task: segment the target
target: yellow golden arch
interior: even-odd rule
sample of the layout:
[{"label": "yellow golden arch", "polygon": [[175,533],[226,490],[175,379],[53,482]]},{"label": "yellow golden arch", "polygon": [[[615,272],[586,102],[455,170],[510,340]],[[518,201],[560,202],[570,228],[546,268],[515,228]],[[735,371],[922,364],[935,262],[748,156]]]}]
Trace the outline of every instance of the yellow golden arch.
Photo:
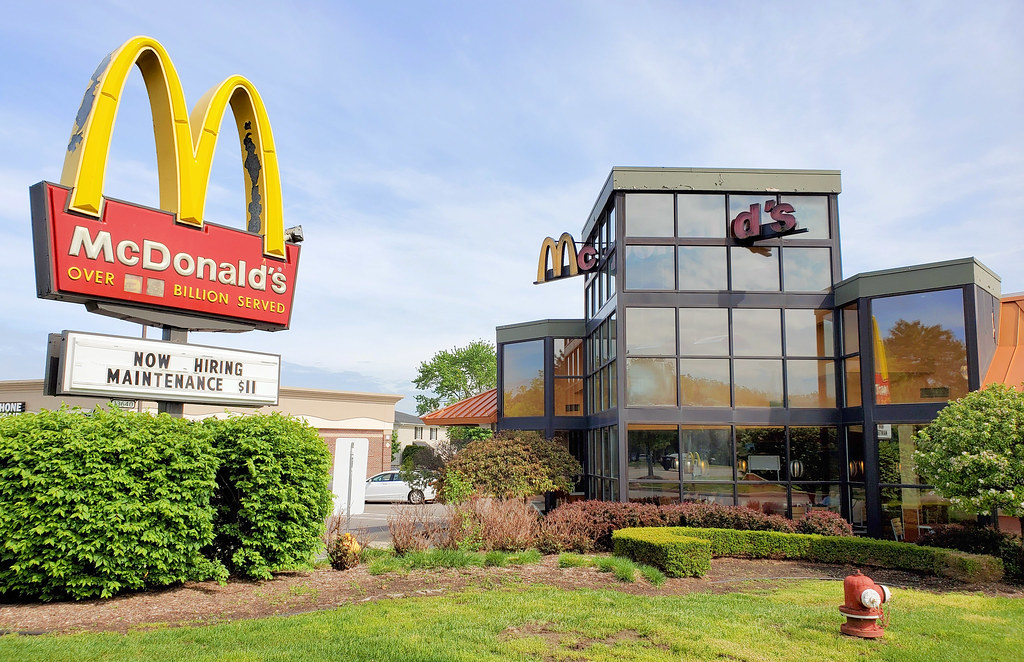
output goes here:
[{"label": "yellow golden arch", "polygon": [[141,70],[150,103],[155,133],[161,209],[174,213],[180,223],[202,227],[208,182],[220,125],[229,102],[236,123],[243,160],[243,176],[246,182],[247,230],[264,236],[264,254],[281,258],[285,257],[280,175],[270,124],[262,100],[253,85],[242,76],[232,76],[208,90],[189,115],[180,80],[167,52],[160,43],[150,37],[138,36],[129,40],[102,61],[93,75],[72,130],[61,178],[61,185],[73,188],[68,205],[71,210],[98,217],[101,212],[103,183],[113,127],[126,79],[134,64]]},{"label": "yellow golden arch", "polygon": [[561,235],[557,242],[552,237],[546,237],[542,243],[539,258],[536,284],[540,284],[548,281],[547,274],[547,263],[550,258],[553,272],[553,276],[550,280],[561,278],[567,261],[568,273],[564,276],[569,277],[579,275],[579,269],[577,261],[578,256],[575,242],[572,236],[566,232]]}]

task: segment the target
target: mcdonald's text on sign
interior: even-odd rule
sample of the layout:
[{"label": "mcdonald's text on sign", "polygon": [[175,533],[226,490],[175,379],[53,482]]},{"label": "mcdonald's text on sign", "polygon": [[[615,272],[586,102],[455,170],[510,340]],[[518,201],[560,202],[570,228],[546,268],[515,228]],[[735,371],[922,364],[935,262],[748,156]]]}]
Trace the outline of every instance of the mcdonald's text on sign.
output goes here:
[{"label": "mcdonald's text on sign", "polygon": [[550,237],[546,237],[542,243],[538,263],[537,279],[534,284],[539,284],[555,280],[582,275],[598,267],[601,262],[601,257],[597,249],[593,246],[588,244],[584,245],[578,250],[574,239],[569,233],[563,233],[557,241]]},{"label": "mcdonald's text on sign", "polygon": [[[254,86],[242,76],[231,76],[209,90],[189,113],[175,68],[163,46],[149,37],[134,37],[104,58],[92,75],[72,129],[59,185],[40,181],[31,191],[38,297],[83,303],[114,304],[139,312],[131,316],[144,323],[154,317],[146,312],[173,312],[200,329],[206,320],[225,320],[236,325],[233,330],[281,330],[289,327],[300,246],[285,241],[279,169],[271,128],[263,102]],[[141,71],[149,97],[156,140],[160,210],[105,198],[102,193],[113,126],[127,76],[135,65]],[[229,106],[234,117],[241,153],[246,196],[244,229],[231,229],[204,221],[206,193],[220,126]]]}]

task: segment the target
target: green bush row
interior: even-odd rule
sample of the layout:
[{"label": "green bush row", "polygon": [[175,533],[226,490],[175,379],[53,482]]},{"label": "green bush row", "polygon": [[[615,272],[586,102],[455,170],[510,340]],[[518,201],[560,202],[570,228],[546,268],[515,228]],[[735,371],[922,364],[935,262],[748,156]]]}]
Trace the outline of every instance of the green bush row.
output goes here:
[{"label": "green bush row", "polygon": [[[991,556],[970,554],[953,550],[912,545],[897,542],[872,539],[784,533],[768,531],[751,531],[681,527],[666,527],[654,529],[625,529],[615,532],[614,537],[636,537],[635,531],[656,531],[662,534],[658,544],[666,545],[672,539],[700,539],[709,542],[711,556],[788,559],[796,559],[826,563],[845,563],[930,573],[969,582],[998,581],[1003,577],[1002,560]],[[652,558],[646,562],[669,572]]]},{"label": "green bush row", "polygon": [[315,430],[297,420],[277,415],[212,419],[199,423],[167,416],[97,409],[90,412],[65,409],[0,418],[0,593],[39,599],[107,597],[121,592],[209,578],[224,579],[230,573],[250,577],[267,577],[273,569],[310,562],[321,545],[323,522],[332,505],[326,481],[331,457]]},{"label": "green bush row", "polygon": [[712,557],[711,544],[708,540],[678,535],[673,529],[657,528],[628,528],[615,531],[612,535],[613,553],[618,556],[625,556],[637,562],[661,569],[668,577],[697,577],[705,575],[710,569],[710,562]]}]

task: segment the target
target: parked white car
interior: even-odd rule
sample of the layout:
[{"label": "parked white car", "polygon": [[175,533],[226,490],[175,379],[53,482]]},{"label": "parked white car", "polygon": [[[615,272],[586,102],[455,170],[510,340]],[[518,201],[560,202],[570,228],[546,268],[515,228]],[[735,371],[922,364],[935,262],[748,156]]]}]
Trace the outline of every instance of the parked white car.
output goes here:
[{"label": "parked white car", "polygon": [[402,480],[398,471],[386,471],[368,478],[366,482],[365,497],[365,502],[388,502],[407,501],[413,504],[421,504],[426,501],[435,499],[435,493],[432,487],[428,486],[421,490]]}]

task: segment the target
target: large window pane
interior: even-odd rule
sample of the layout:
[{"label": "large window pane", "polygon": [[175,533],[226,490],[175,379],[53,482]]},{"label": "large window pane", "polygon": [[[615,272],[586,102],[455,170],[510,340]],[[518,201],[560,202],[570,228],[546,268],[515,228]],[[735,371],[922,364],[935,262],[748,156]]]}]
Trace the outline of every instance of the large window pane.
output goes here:
[{"label": "large window pane", "polygon": [[673,237],[674,231],[673,194],[625,194],[625,205],[626,235],[630,237]]},{"label": "large window pane", "polygon": [[831,310],[818,310],[788,309],[785,312],[786,345],[786,352],[788,356],[822,357],[832,357],[834,352],[833,314]]},{"label": "large window pane", "polygon": [[916,448],[914,434],[924,426],[920,425],[900,424],[877,424],[875,429],[878,445],[879,479],[881,484],[904,484],[915,485],[925,483],[917,473],[913,455]]},{"label": "large window pane", "polygon": [[677,199],[678,221],[678,237],[708,237],[717,238],[724,237],[726,224],[725,195],[689,194],[678,194]]},{"label": "large window pane", "polygon": [[726,248],[722,246],[679,246],[678,251],[678,289],[688,291],[719,291],[728,289],[727,274]]},{"label": "large window pane", "polygon": [[521,343],[505,344],[503,350],[503,409],[505,417],[544,416],[544,363],[543,339]]},{"label": "large window pane", "polygon": [[832,360],[789,360],[786,362],[788,380],[789,406],[796,408],[832,408],[836,407],[835,384],[835,368]]},{"label": "large window pane", "polygon": [[840,477],[837,431],[834,427],[794,427],[789,428],[790,450],[789,472],[791,481],[838,481]]},{"label": "large window pane", "polygon": [[741,426],[736,428],[736,446],[738,475],[740,480],[765,481],[784,481],[788,479],[788,471],[785,454],[785,429],[781,427],[747,427]]},{"label": "large window pane", "polygon": [[682,406],[718,406],[727,407],[731,405],[730,390],[729,359],[680,359],[680,398]]},{"label": "large window pane", "polygon": [[707,427],[683,426],[682,433],[681,453],[679,457],[680,471],[683,480],[716,481],[733,480],[733,458],[730,427]]},{"label": "large window pane", "polygon": [[779,201],[793,206],[798,229],[807,229],[806,233],[795,234],[787,238],[787,242],[794,240],[813,239],[829,239],[828,198],[824,196],[782,196]]},{"label": "large window pane", "polygon": [[781,314],[779,309],[733,309],[733,351],[735,356],[782,356],[781,328]]},{"label": "large window pane", "polygon": [[554,338],[554,375],[559,376],[583,376],[583,340],[578,338],[568,339]]},{"label": "large window pane", "polygon": [[675,288],[675,271],[674,258],[675,248],[671,246],[625,246],[625,289],[638,290],[646,289],[655,290],[670,290]]},{"label": "large window pane", "polygon": [[809,291],[816,292],[828,290],[832,285],[831,256],[831,249],[822,247],[800,248],[788,246],[783,249],[783,273],[784,291]]},{"label": "large window pane", "polygon": [[944,402],[962,397],[967,393],[968,373],[963,297],[962,289],[954,289],[873,299],[871,309],[878,336],[875,343],[874,366],[877,404]]},{"label": "large window pane", "polygon": [[554,404],[556,416],[583,416],[583,378],[555,378],[554,383]]},{"label": "large window pane", "polygon": [[629,425],[628,432],[629,481],[675,481],[678,489],[679,474],[678,463],[678,438],[676,425]]},{"label": "large window pane", "polygon": [[641,358],[628,358],[626,365],[626,406],[674,406],[676,402],[676,380],[675,359]]},{"label": "large window pane", "polygon": [[676,355],[676,339],[675,326],[676,316],[674,308],[626,308],[626,345],[627,355]]},{"label": "large window pane", "polygon": [[734,364],[735,396],[737,407],[783,407],[782,366],[782,361],[772,360],[735,359]]},{"label": "large window pane", "polygon": [[680,501],[680,485],[678,481],[672,482],[659,482],[638,480],[634,481],[630,480],[629,485],[629,501],[636,501],[653,502],[661,505],[675,503]]},{"label": "large window pane", "polygon": [[729,352],[729,343],[728,310],[723,308],[680,308],[679,313],[679,350],[681,355],[728,356]]},{"label": "large window pane", "polygon": [[731,289],[739,291],[776,291],[780,290],[779,267],[779,251],[777,247],[759,246],[750,248],[735,246],[731,248],[732,278]]}]

